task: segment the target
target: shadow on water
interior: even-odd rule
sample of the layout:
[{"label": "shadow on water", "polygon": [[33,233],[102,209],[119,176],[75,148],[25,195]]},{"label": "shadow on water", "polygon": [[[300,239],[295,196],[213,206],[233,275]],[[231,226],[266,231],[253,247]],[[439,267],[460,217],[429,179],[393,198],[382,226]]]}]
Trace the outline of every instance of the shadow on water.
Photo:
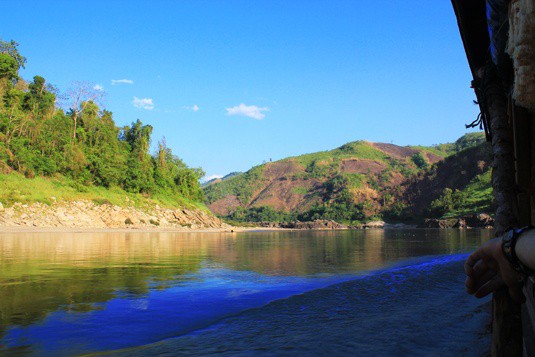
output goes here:
[{"label": "shadow on water", "polygon": [[[216,304],[225,298],[216,296],[215,291],[240,287],[241,291],[253,291],[247,303],[227,298],[228,312],[261,305],[274,299],[316,288],[310,281],[380,268],[395,261],[417,256],[455,253],[468,251],[490,237],[489,231],[427,230],[372,230],[366,231],[276,232],[255,232],[238,234],[216,233],[150,233],[0,234],[0,344],[12,351],[27,345],[30,351],[47,351],[47,346],[36,348],[37,329],[43,334],[50,316],[63,316],[55,324],[62,323],[68,315],[73,328],[80,328],[71,320],[83,320],[92,315],[99,316],[99,320],[82,333],[89,339],[70,352],[95,351],[104,348],[120,348],[148,342],[125,338],[115,346],[112,339],[108,344],[99,346],[91,341],[92,329],[99,330],[99,324],[110,324],[106,320],[114,301],[149,302],[153,305],[166,293],[172,299],[180,296],[185,300],[206,297],[206,304]],[[128,319],[120,322],[125,330],[131,325],[141,329],[155,326],[136,321],[136,309],[121,317]],[[169,326],[163,335],[151,331],[144,334],[153,342],[181,330],[176,326]],[[183,302],[182,310],[166,308],[165,313],[179,312],[187,315],[188,302]],[[222,317],[204,305],[213,316],[203,317],[203,323]],[[199,326],[193,324],[182,326],[182,330]],[[200,318],[197,314],[183,317]],[[272,291],[268,295],[263,289]]]}]

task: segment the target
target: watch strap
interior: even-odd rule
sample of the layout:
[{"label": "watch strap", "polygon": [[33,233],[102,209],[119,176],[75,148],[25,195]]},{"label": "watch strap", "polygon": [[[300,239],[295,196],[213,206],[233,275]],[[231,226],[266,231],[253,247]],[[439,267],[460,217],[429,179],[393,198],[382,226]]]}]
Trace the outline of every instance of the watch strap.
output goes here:
[{"label": "watch strap", "polygon": [[502,251],[504,255],[511,265],[515,271],[525,276],[528,276],[534,273],[534,272],[523,264],[518,257],[515,250],[518,239],[522,233],[533,228],[533,226],[527,226],[522,228],[516,229],[512,228],[507,231],[502,237]]}]

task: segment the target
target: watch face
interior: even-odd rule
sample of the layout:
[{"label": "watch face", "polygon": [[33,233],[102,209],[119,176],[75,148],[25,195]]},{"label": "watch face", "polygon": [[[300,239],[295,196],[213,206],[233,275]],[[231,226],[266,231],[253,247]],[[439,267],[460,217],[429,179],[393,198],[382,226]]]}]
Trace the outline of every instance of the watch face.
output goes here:
[{"label": "watch face", "polygon": [[512,240],[515,235],[516,231],[512,229],[508,231],[507,231],[503,238],[504,243],[509,244],[510,244]]},{"label": "watch face", "polygon": [[506,232],[502,238],[502,250],[506,258],[513,264],[512,249],[512,241],[515,235],[515,231],[514,230],[510,230]]}]

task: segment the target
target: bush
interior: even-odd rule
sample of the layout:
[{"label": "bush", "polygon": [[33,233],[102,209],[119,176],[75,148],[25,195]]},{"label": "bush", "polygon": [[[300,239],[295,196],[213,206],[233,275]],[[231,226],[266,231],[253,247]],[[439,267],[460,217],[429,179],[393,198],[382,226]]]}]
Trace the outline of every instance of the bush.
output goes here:
[{"label": "bush", "polygon": [[427,160],[421,152],[419,152],[412,155],[411,159],[416,166],[421,169],[427,168],[429,166],[429,162]]},{"label": "bush", "polygon": [[431,216],[441,216],[450,213],[459,208],[465,205],[466,198],[465,194],[457,189],[453,190],[449,188],[445,188],[442,195],[437,199],[431,202],[430,210]]},{"label": "bush", "polygon": [[107,205],[111,206],[113,205],[108,199],[102,198],[94,198],[96,199],[92,199],[92,202],[98,205]]}]

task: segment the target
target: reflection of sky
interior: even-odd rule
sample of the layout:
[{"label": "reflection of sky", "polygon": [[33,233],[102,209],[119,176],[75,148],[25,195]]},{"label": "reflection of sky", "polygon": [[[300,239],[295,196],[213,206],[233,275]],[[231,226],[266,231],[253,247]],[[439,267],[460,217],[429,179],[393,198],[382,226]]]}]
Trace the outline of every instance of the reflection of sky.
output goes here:
[{"label": "reflection of sky", "polygon": [[92,235],[0,235],[0,278],[14,283],[0,302],[7,322],[20,321],[31,324],[25,327],[4,325],[8,331],[0,341],[0,346],[30,346],[30,350],[52,355],[113,349],[146,344],[210,325],[225,316],[264,305],[268,302],[319,288],[354,277],[355,272],[380,268],[410,257],[467,251],[480,244],[487,232],[481,231],[372,230],[368,231],[284,232],[245,233],[236,235],[215,234],[191,235],[164,234]]},{"label": "reflection of sky", "polygon": [[338,282],[349,279],[349,276],[338,276],[309,278],[301,277],[264,276],[256,273],[213,268],[201,270],[193,281],[163,290],[151,290],[148,294],[138,297],[121,297],[113,299],[102,305],[103,309],[89,312],[77,312],[57,311],[48,315],[44,321],[27,327],[14,327],[10,329],[2,342],[9,347],[31,344],[33,351],[55,354],[68,354],[121,348],[149,343],[176,336],[208,325],[224,317],[248,309],[261,306],[271,301],[329,285]]},{"label": "reflection of sky", "polygon": [[489,354],[490,336],[486,331],[491,318],[489,296],[485,299],[476,299],[464,291],[463,263],[467,255],[453,255],[424,257],[355,278],[349,281],[275,301],[260,308],[247,310],[240,314],[226,318],[204,329],[137,349],[131,349],[123,353],[112,352],[111,356],[145,356],[182,354],[187,355],[205,355],[212,354],[235,355],[285,355],[396,356],[401,355],[414,356],[477,356]]}]

